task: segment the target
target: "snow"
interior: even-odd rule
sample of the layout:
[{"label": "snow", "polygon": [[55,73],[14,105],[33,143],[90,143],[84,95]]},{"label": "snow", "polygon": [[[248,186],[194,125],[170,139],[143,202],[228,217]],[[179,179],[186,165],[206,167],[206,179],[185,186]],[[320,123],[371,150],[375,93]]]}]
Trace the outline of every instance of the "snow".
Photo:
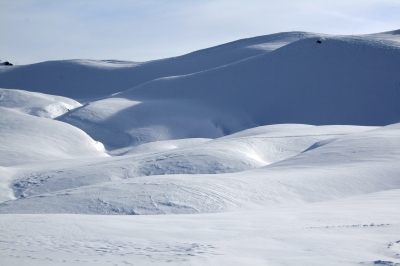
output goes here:
[{"label": "snow", "polygon": [[400,40],[398,31],[358,36],[338,36],[297,32],[281,33],[240,40],[173,58],[144,62],[77,60],[45,62],[26,66],[0,67],[0,251],[4,265],[165,265],[377,265],[397,265],[400,261],[400,200],[400,78]]},{"label": "snow", "polygon": [[85,133],[78,129],[67,124],[52,120],[43,118],[39,118],[14,111],[7,108],[0,107],[0,132],[2,141],[0,145],[1,152],[0,162],[2,166],[7,166],[59,159],[86,157],[98,157],[107,156],[104,149],[101,144],[96,142]]},{"label": "snow", "polygon": [[[232,63],[249,57],[259,55],[270,51],[280,46],[302,38],[316,35],[303,32],[288,32],[245,39],[222,45],[198,51],[182,56],[146,62],[124,62],[112,60],[97,61],[93,60],[74,60],[52,61],[29,65],[8,67],[0,67],[0,87],[33,91],[64,96],[76,99],[91,99],[126,90],[143,83],[159,78],[193,73]],[[269,46],[262,49],[254,45]]]},{"label": "snow", "polygon": [[19,111],[20,112],[40,117],[51,118],[55,118],[64,114],[78,107],[83,106],[78,102],[68,98],[26,91],[19,90],[5,89],[0,89],[0,106]]},{"label": "snow", "polygon": [[272,208],[213,214],[191,215],[138,216],[49,215],[3,215],[0,224],[2,262],[6,264],[75,265],[89,265],[93,264],[110,265],[212,265],[221,264],[266,265],[361,265],[372,265],[378,261],[398,262],[399,244],[399,189],[326,202]]},{"label": "snow", "polygon": [[[59,119],[82,129],[94,138],[100,141],[110,149],[160,140],[191,138],[216,138],[261,125],[289,123],[321,125],[358,125],[381,126],[398,122],[400,117],[399,79],[398,74],[400,67],[400,45],[391,41],[362,37],[342,37],[325,37],[320,45],[315,42],[320,38],[312,37],[298,40],[276,50],[220,67],[187,75],[162,78],[151,81],[112,96],[101,99],[74,111]],[[114,115],[110,116],[110,107]]]}]

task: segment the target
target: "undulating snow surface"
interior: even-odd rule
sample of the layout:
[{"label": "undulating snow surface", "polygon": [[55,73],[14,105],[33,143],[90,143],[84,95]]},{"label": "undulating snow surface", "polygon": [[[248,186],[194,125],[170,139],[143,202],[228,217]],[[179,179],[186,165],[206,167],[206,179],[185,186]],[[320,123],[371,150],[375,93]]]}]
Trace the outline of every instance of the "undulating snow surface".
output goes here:
[{"label": "undulating snow surface", "polygon": [[48,95],[40,93],[19,90],[5,89],[0,89],[0,106],[19,111],[28,114],[40,117],[51,118],[55,118],[66,113],[75,108],[82,106],[79,102],[68,98],[58,96]]},{"label": "undulating snow surface", "polygon": [[81,60],[47,62],[24,66],[0,67],[0,224],[0,261],[6,265],[346,265],[400,265],[400,61],[400,42],[399,31],[361,36],[336,36],[298,32],[283,33],[241,40],[174,58],[138,63],[134,62]]},{"label": "undulating snow surface", "polygon": [[[341,37],[333,36],[323,38],[313,37],[301,39],[273,51],[209,70],[182,76],[167,77],[151,81],[115,95],[91,103],[73,111],[59,119],[80,128],[110,148],[117,148],[161,140],[189,138],[216,138],[252,127],[268,124],[295,123],[320,125],[329,124],[365,125],[380,126],[398,122],[400,115],[400,79],[399,75],[400,63],[400,44],[385,40],[370,39],[363,37]],[[319,39],[323,40],[321,44],[315,43]]]},{"label": "undulating snow surface", "polygon": [[0,87],[26,90],[71,97],[75,99],[82,99],[98,97],[126,90],[143,83],[159,78],[193,73],[225,65],[254,56],[272,51],[291,42],[316,35],[302,32],[290,32],[245,39],[222,45],[198,51],[182,56],[146,62],[137,62],[106,60],[101,61],[89,60],[73,60],[53,61],[23,66],[5,67],[0,67]]}]

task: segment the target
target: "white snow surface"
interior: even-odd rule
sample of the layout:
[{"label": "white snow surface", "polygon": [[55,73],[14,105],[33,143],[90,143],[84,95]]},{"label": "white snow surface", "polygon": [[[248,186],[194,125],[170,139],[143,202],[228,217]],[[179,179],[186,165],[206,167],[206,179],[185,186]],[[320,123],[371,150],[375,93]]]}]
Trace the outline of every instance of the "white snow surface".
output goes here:
[{"label": "white snow surface", "polygon": [[[375,36],[338,36],[308,37],[291,43],[278,49],[226,65],[187,75],[165,77],[147,82],[133,88],[93,102],[73,111],[59,119],[82,129],[95,139],[100,141],[110,149],[162,140],[190,138],[216,138],[261,125],[289,123],[321,125],[358,125],[381,126],[398,122],[400,118],[400,79],[398,73],[400,66],[400,43]],[[321,40],[320,44],[315,42]]]},{"label": "white snow surface", "polygon": [[287,32],[245,39],[240,40],[176,57],[145,62],[137,62],[110,60],[104,60],[98,61],[85,59],[42,62],[37,64],[9,67],[0,67],[0,87],[33,91],[64,96],[76,99],[90,99],[126,90],[133,87],[151,80],[168,76],[184,75],[225,65],[251,57],[272,51],[291,42],[316,35],[311,33],[301,32]]},{"label": "white snow surface", "polygon": [[20,112],[40,117],[51,118],[55,118],[66,113],[75,108],[82,106],[79,102],[65,97],[56,96],[33,92],[19,90],[5,89],[0,88],[0,106],[19,111]]},{"label": "white snow surface", "polygon": [[330,265],[400,265],[400,66],[400,31],[359,36],[337,36],[298,32],[282,33],[241,40],[174,58],[145,62],[77,60],[45,62],[26,66],[0,67],[0,264],[9,265]]}]

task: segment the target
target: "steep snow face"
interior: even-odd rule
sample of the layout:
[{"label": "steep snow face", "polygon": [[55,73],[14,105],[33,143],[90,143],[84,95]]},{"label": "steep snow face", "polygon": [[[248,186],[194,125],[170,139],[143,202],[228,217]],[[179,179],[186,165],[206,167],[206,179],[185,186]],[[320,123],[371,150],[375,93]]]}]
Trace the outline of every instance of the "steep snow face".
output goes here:
[{"label": "steep snow face", "polygon": [[36,116],[48,118],[54,118],[66,113],[75,108],[82,106],[80,103],[74,100],[64,97],[57,96],[20,90],[4,89],[0,88],[0,106],[19,111],[20,112]]},{"label": "steep snow face", "polygon": [[94,60],[72,60],[45,62],[26,66],[0,67],[0,87],[33,91],[64,96],[76,99],[91,99],[126,90],[143,83],[162,77],[181,75],[202,71],[224,65],[268,52],[294,41],[316,35],[302,32],[288,32],[246,39],[202,50],[182,56],[171,58],[140,63],[111,60],[98,61]]},{"label": "steep snow face", "polygon": [[[319,38],[307,38],[289,44],[274,51],[221,67],[189,75],[164,78],[152,81],[105,99],[91,103],[59,119],[83,129],[94,138],[108,145],[110,149],[159,140],[187,138],[216,138],[259,125],[289,123],[325,125],[330,124],[366,125],[373,126],[394,123],[400,121],[400,82],[398,74],[400,67],[400,49],[398,43],[384,39],[364,37],[320,37],[321,43],[315,43]],[[114,113],[109,112],[111,105]],[[103,110],[103,106],[108,106],[107,110]]]}]

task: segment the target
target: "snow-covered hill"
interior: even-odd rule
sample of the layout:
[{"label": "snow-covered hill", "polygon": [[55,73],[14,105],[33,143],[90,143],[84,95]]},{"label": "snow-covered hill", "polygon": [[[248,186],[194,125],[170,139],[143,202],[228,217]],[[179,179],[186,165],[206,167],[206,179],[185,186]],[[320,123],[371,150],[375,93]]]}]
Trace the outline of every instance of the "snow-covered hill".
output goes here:
[{"label": "snow-covered hill", "polygon": [[28,114],[40,117],[51,118],[55,118],[70,111],[71,110],[76,108],[82,106],[79,102],[65,97],[50,95],[39,93],[20,90],[4,89],[0,89],[0,106],[19,111]]},{"label": "snow-covered hill", "polygon": [[[291,43],[274,51],[217,68],[184,76],[168,77],[151,81],[113,96],[91,103],[68,114],[60,119],[82,129],[94,138],[111,147],[121,147],[160,140],[188,138],[216,138],[256,126],[270,124],[293,123],[323,125],[336,124],[382,126],[400,121],[400,78],[398,74],[400,67],[400,45],[396,42],[383,39],[351,36],[347,37],[306,38]],[[322,43],[316,43],[320,38]]]},{"label": "snow-covered hill", "polygon": [[136,62],[109,60],[98,61],[94,60],[73,60],[53,61],[23,66],[0,67],[0,87],[33,91],[64,96],[76,99],[91,99],[122,91],[152,80],[164,77],[188,74],[218,67],[268,52],[297,40],[316,35],[302,32],[288,32],[245,39],[222,45],[198,51],[182,56],[146,62]]},{"label": "snow-covered hill", "polygon": [[236,41],[174,58],[139,63],[114,61],[76,60],[46,62],[24,66],[0,67],[0,199],[0,252],[6,265],[107,264],[242,265],[395,265],[400,262],[399,212],[400,179],[400,31],[359,36],[338,36],[297,32],[275,34]]}]

